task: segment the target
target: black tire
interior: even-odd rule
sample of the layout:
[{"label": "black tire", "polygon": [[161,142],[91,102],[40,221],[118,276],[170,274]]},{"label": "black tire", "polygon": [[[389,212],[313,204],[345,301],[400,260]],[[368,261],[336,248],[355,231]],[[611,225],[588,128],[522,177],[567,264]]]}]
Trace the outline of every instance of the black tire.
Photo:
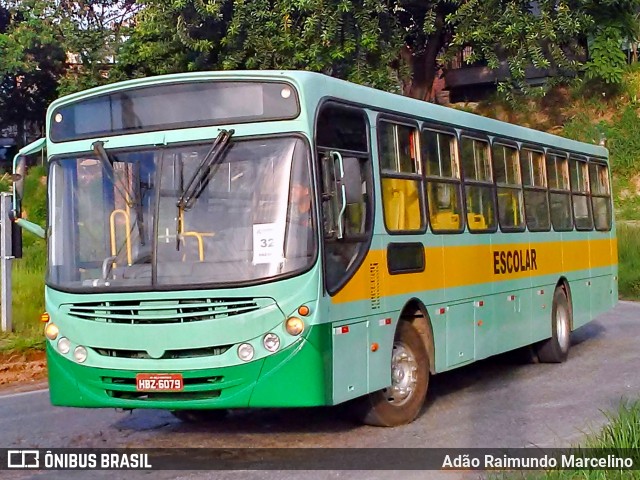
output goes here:
[{"label": "black tire", "polygon": [[372,393],[355,401],[354,410],[359,420],[368,425],[390,427],[410,423],[418,416],[424,404],[428,388],[429,378],[429,358],[422,339],[418,332],[409,322],[401,321],[396,331],[392,355],[392,385],[388,388]]},{"label": "black tire", "polygon": [[536,351],[539,361],[543,363],[559,363],[564,362],[567,358],[570,347],[570,334],[572,322],[572,309],[564,289],[558,287],[554,293],[552,311],[552,337],[538,344]]},{"label": "black tire", "polygon": [[185,423],[195,424],[198,423],[210,423],[222,420],[227,416],[229,410],[223,409],[218,410],[174,410],[170,412],[181,421]]}]

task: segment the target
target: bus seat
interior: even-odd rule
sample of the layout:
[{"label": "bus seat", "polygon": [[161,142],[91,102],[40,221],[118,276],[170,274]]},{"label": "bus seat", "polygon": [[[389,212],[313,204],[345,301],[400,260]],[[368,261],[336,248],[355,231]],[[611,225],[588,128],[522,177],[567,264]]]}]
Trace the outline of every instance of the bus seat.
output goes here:
[{"label": "bus seat", "polygon": [[383,178],[382,182],[383,190],[384,213],[386,226],[390,230],[404,230],[405,228],[404,218],[405,204],[404,192],[400,189],[400,185],[398,185],[398,179]]},{"label": "bus seat", "polygon": [[442,211],[431,215],[430,219],[432,226],[435,230],[458,230],[460,227],[460,215],[449,211]]},{"label": "bus seat", "polygon": [[421,216],[419,185],[412,180],[389,178],[382,178],[385,222],[389,230],[420,230],[422,221]]},{"label": "bus seat", "polygon": [[468,213],[467,217],[469,228],[472,230],[486,230],[488,227],[485,218],[482,214]]},{"label": "bus seat", "polygon": [[502,192],[498,191],[498,201],[501,224],[512,226],[519,226],[522,219],[520,218],[519,205],[517,194],[511,191],[504,191]]},{"label": "bus seat", "polygon": [[421,226],[420,199],[417,182],[407,180],[403,180],[405,196],[405,209],[404,213],[405,219],[405,229],[410,230],[420,230]]}]

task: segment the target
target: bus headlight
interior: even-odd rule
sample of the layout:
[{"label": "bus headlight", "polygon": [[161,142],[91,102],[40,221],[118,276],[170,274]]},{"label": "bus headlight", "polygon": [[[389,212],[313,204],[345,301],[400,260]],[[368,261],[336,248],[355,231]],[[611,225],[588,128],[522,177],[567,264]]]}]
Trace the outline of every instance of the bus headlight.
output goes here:
[{"label": "bus headlight", "polygon": [[254,356],[254,349],[252,345],[246,343],[242,343],[238,348],[237,353],[239,358],[244,361],[250,361]]},{"label": "bus headlight", "polygon": [[45,328],[45,335],[48,339],[52,341],[56,339],[59,333],[59,329],[57,325],[54,323],[48,323]]},{"label": "bus headlight", "polygon": [[74,351],[73,355],[75,360],[79,363],[83,363],[87,358],[87,351],[85,347],[81,346],[77,346],[74,350]]},{"label": "bus headlight", "polygon": [[299,335],[303,332],[304,328],[304,321],[299,318],[295,317],[291,317],[286,320],[285,326],[286,330],[290,335],[295,336]]},{"label": "bus headlight", "polygon": [[60,337],[57,344],[58,351],[63,354],[67,354],[70,350],[70,346],[71,346],[69,339],[65,337]]},{"label": "bus headlight", "polygon": [[263,339],[263,344],[266,350],[270,352],[274,352],[278,350],[280,345],[280,339],[276,334],[272,333],[267,333]]}]

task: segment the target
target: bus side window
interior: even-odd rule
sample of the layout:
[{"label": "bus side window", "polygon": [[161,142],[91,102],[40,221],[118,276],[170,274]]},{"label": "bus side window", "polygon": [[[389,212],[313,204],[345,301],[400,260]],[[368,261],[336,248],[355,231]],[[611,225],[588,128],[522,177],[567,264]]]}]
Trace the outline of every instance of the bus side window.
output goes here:
[{"label": "bus side window", "polygon": [[591,203],[589,200],[589,183],[588,170],[586,158],[574,158],[573,155],[570,159],[570,170],[573,210],[575,225],[577,230],[593,230],[593,218],[591,208]]},{"label": "bus side window", "polygon": [[422,181],[420,170],[417,128],[413,126],[396,123],[381,119],[378,126],[379,154],[381,170],[382,199],[385,223],[388,232],[395,232],[424,231],[425,225],[422,204]]},{"label": "bus side window", "polygon": [[602,231],[612,230],[612,217],[610,193],[608,170],[606,165],[597,163],[589,163],[589,174],[594,221],[596,229]]},{"label": "bus side window", "polygon": [[467,220],[470,232],[487,232],[494,231],[496,227],[495,213],[496,213],[493,182],[492,177],[488,142],[462,135],[460,145],[465,191]]},{"label": "bus side window", "polygon": [[523,148],[520,153],[521,168],[523,180],[524,192],[524,203],[527,228],[531,231],[548,231],[550,227],[549,204],[543,152],[527,148]]},{"label": "bus side window", "polygon": [[561,153],[547,153],[546,162],[550,204],[551,220],[554,231],[568,231],[573,229],[573,216],[572,212],[569,180],[568,161],[565,154]]},{"label": "bus side window", "polygon": [[514,231],[523,230],[525,225],[524,218],[522,192],[522,186],[518,156],[518,151],[516,147],[496,142],[492,147],[492,153],[495,181],[497,185],[498,213],[499,222],[500,226],[503,231]]},{"label": "bus side window", "polygon": [[450,133],[427,129],[423,131],[421,142],[426,180],[427,203],[431,227],[434,232],[446,232],[459,231],[463,228],[462,201],[460,190],[460,180],[456,136]]}]

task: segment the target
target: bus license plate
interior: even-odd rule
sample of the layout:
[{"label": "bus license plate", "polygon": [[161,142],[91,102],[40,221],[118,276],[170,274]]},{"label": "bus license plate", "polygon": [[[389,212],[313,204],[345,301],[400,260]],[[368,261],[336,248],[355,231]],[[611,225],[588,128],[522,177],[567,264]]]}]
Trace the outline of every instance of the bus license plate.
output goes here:
[{"label": "bus license plate", "polygon": [[182,391],[184,385],[183,378],[181,374],[140,373],[136,375],[136,391]]}]

